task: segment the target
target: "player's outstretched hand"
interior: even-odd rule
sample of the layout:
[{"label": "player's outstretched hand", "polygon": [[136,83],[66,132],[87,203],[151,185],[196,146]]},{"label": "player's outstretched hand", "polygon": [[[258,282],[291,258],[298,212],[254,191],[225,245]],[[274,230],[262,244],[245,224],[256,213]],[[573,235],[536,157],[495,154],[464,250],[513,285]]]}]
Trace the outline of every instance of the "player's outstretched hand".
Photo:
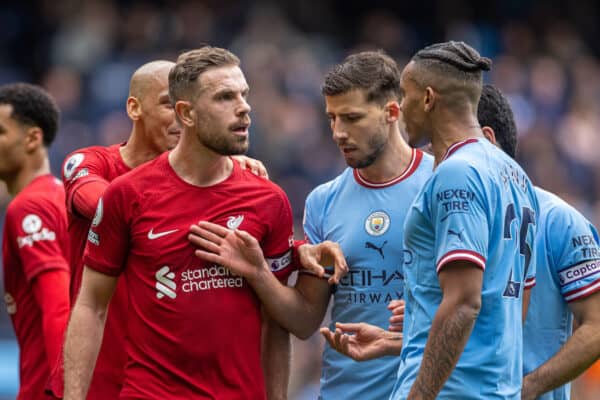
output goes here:
[{"label": "player's outstretched hand", "polygon": [[231,230],[220,225],[205,221],[200,221],[199,223],[190,227],[189,241],[198,248],[195,252],[196,256],[209,262],[225,266],[237,275],[250,279],[254,277],[259,273],[261,268],[269,268],[266,264],[262,250],[257,240],[245,231],[239,230]]},{"label": "player's outstretched hand", "polygon": [[315,245],[311,244],[303,244],[298,249],[298,254],[302,267],[310,271],[319,277],[323,277],[325,273],[324,267],[334,265],[334,272],[328,280],[328,284],[338,284],[340,279],[348,272],[348,267],[343,253],[338,243],[330,241],[325,241]]},{"label": "player's outstretched hand", "polygon": [[[325,327],[321,328],[320,332],[325,338],[331,347],[340,353],[345,355],[357,361],[364,361],[373,359],[392,354],[399,354],[399,349],[401,346],[401,334],[391,334],[383,329],[373,325],[365,323],[336,323],[336,328],[334,333]],[[390,341],[398,341],[398,351],[394,350],[394,346],[390,346]]]},{"label": "player's outstretched hand", "polygon": [[392,313],[389,319],[389,324],[388,330],[394,332],[402,332],[403,328],[404,315],[405,311],[405,300],[391,300],[387,307]]},{"label": "player's outstretched hand", "polygon": [[255,175],[263,177],[267,179],[269,178],[266,168],[262,162],[258,160],[241,155],[232,156],[233,159],[238,162],[238,163],[242,169],[248,169]]}]

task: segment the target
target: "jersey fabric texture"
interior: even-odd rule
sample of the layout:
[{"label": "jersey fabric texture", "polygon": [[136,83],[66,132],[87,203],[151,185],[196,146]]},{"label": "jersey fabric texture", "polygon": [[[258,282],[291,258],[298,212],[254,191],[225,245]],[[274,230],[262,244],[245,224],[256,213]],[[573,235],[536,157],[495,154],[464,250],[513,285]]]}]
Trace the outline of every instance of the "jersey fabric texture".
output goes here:
[{"label": "jersey fabric texture", "polygon": [[[62,170],[62,177],[65,188],[70,250],[71,282],[70,292],[72,305],[75,303],[81,284],[83,269],[83,256],[91,220],[78,214],[73,204],[75,193],[85,185],[99,181],[109,182],[131,170],[124,162],[120,154],[121,143],[106,147],[94,146],[78,150],[66,156]],[[124,279],[120,279],[111,301],[105,325],[103,340],[88,393],[87,400],[118,399],[122,384],[127,357],[125,349],[125,329],[128,304],[127,291]],[[54,366],[49,388],[56,398],[62,398],[64,387],[62,359],[58,365]]]},{"label": "jersey fabric texture", "polygon": [[[366,322],[387,329],[389,313],[386,307],[391,300],[403,298],[404,281],[403,276],[403,264],[408,261],[402,247],[403,227],[406,214],[415,197],[433,171],[433,158],[419,150],[413,150],[408,168],[399,176],[389,182],[376,184],[366,181],[355,169],[347,168],[340,176],[314,189],[306,200],[304,231],[311,244],[329,240],[339,243],[348,263],[349,273],[341,279],[333,294],[333,301],[331,329],[335,329],[335,322]],[[323,354],[320,399],[385,399],[390,396],[397,373],[400,358],[391,356],[365,362],[356,362],[326,346]]]},{"label": "jersey fabric texture", "polygon": [[70,271],[67,263],[68,257],[67,219],[64,205],[65,193],[61,182],[51,175],[44,175],[36,178],[15,197],[7,208],[3,237],[3,256],[5,292],[4,297],[8,313],[12,320],[20,351],[19,365],[20,385],[18,399],[23,400],[44,398],[44,391],[54,360],[48,360],[44,339],[40,306],[35,299],[32,287],[32,281],[43,272],[55,269]]},{"label": "jersey fabric texture", "polygon": [[[539,229],[536,238],[537,255],[536,260],[537,273],[536,278],[537,284],[532,293],[524,330],[524,374],[533,371],[557,353],[572,333],[573,316],[568,307],[569,302],[582,299],[600,290],[600,250],[598,244],[598,233],[591,223],[580,213],[557,196],[539,188],[535,188],[540,205]],[[570,383],[540,396],[544,400],[564,400],[570,398]]]},{"label": "jersey fabric texture", "polygon": [[404,242],[409,261],[404,264],[406,307],[404,325],[404,338],[398,379],[392,399],[406,398],[418,374],[430,329],[442,296],[437,274],[452,261],[461,260],[469,261],[483,270],[482,301],[480,312],[465,348],[449,378],[438,395],[437,399],[519,399],[522,376],[522,294],[525,286],[531,286],[535,283],[533,271],[535,223],[538,207],[533,187],[520,166],[487,140],[469,139],[451,146],[429,180],[418,195],[406,217]]},{"label": "jersey fabric texture", "polygon": [[194,248],[187,238],[190,225],[203,219],[234,229],[246,230],[258,240],[274,274],[283,281],[291,272],[291,247],[293,243],[293,225],[290,205],[283,191],[273,183],[243,170],[234,161],[232,174],[221,183],[208,187],[198,187],[185,182],[172,170],[166,153],[158,158],[117,179],[111,184],[100,202],[90,230],[84,260],[85,265],[105,274],[117,276],[122,274],[126,280],[129,298],[127,321],[127,345],[128,357],[121,399],[264,399],[266,395],[261,364],[261,303],[245,280],[221,266],[205,262],[194,255]]}]

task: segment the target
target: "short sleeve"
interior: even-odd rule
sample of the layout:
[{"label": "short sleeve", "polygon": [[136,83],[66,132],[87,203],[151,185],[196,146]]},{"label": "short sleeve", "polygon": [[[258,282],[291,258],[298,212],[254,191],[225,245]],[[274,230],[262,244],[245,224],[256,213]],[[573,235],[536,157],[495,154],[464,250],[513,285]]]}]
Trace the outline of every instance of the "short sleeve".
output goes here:
[{"label": "short sleeve", "polygon": [[322,218],[319,217],[324,206],[319,202],[319,197],[317,192],[313,190],[306,199],[303,220],[303,226],[304,234],[309,243],[314,244],[320,243],[324,240],[322,236],[320,227],[322,226]]},{"label": "short sleeve", "polygon": [[86,149],[72,153],[64,160],[62,168],[62,178],[66,194],[66,201],[67,209],[70,213],[74,214],[74,208],[73,204],[74,196],[78,189],[91,182],[102,181],[106,182],[105,176],[106,170],[105,161],[92,151]]},{"label": "short sleeve", "polygon": [[438,273],[447,263],[458,260],[468,261],[485,270],[489,236],[489,222],[486,210],[486,195],[478,173],[470,165],[449,159],[440,165],[432,186],[431,199],[431,207],[432,225],[435,231],[436,261],[436,268]]},{"label": "short sleeve", "polygon": [[266,236],[261,242],[266,261],[277,278],[283,282],[287,282],[288,277],[293,271],[292,253],[293,241],[293,218],[290,204],[286,195],[279,189],[275,200],[276,202],[270,210],[269,230]]},{"label": "short sleeve", "polygon": [[135,200],[135,194],[124,185],[125,181],[118,180],[109,185],[103,197],[99,200],[96,212],[91,224],[84,254],[84,265],[105,274],[116,276],[120,274],[125,266],[130,244],[130,226],[131,218],[130,214],[131,205]]},{"label": "short sleeve", "polygon": [[6,218],[10,240],[14,240],[26,279],[30,281],[42,272],[52,269],[58,269],[69,271],[66,255],[60,244],[67,241],[66,224],[64,210],[61,214],[54,204],[48,202],[43,198],[29,199],[20,202],[13,207],[9,207]]},{"label": "short sleeve", "polygon": [[552,221],[547,226],[546,233],[552,260],[562,295],[566,302],[582,299],[600,290],[600,249],[598,245],[598,232],[583,216],[573,209],[565,207],[561,209],[555,209],[549,217]]}]

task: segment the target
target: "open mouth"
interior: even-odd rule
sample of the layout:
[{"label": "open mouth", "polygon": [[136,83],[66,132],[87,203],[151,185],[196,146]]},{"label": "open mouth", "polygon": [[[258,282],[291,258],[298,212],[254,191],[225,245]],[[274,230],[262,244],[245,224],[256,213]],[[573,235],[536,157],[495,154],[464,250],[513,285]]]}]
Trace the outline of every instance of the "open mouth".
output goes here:
[{"label": "open mouth", "polygon": [[243,136],[247,136],[248,134],[248,129],[250,125],[249,123],[240,123],[232,125],[229,129],[237,135]]}]

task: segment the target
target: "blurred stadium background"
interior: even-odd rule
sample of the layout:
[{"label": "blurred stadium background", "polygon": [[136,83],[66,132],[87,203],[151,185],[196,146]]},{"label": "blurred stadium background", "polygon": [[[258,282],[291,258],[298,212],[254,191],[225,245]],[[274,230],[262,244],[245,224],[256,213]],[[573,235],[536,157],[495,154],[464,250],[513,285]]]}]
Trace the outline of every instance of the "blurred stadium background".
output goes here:
[{"label": "blurred stadium background", "polygon": [[[37,1],[3,1],[0,8],[0,83],[26,81],[41,84],[55,96],[62,110],[61,129],[50,153],[54,173],[58,176],[64,155],[77,148],[97,144],[107,145],[121,141],[129,135],[130,123],[124,111],[129,77],[138,65],[154,59],[174,59],[181,50],[199,47],[203,43],[227,47],[240,56],[244,72],[251,87],[250,101],[252,108],[251,155],[264,161],[272,179],[285,189],[293,205],[299,235],[304,198],[312,188],[341,172],[344,163],[331,139],[319,87],[325,70],[351,52],[382,47],[402,65],[414,51],[430,43],[448,40],[464,40],[495,61],[492,71],[485,76],[509,97],[517,119],[520,136],[519,158],[536,184],[561,195],[598,225],[600,221],[600,158],[594,144],[600,131],[600,3],[592,1],[520,0],[484,1],[465,0],[371,1],[338,0],[253,2],[228,0],[184,1],[161,1],[41,0]],[[321,339],[316,336],[306,342],[294,341],[293,367],[289,399],[300,400],[317,398]],[[0,399],[14,398],[18,383],[17,370],[18,354],[10,321],[2,305],[0,313]],[[600,372],[590,372],[578,382],[576,399],[600,399]],[[0,185],[0,227],[9,197]]]}]

